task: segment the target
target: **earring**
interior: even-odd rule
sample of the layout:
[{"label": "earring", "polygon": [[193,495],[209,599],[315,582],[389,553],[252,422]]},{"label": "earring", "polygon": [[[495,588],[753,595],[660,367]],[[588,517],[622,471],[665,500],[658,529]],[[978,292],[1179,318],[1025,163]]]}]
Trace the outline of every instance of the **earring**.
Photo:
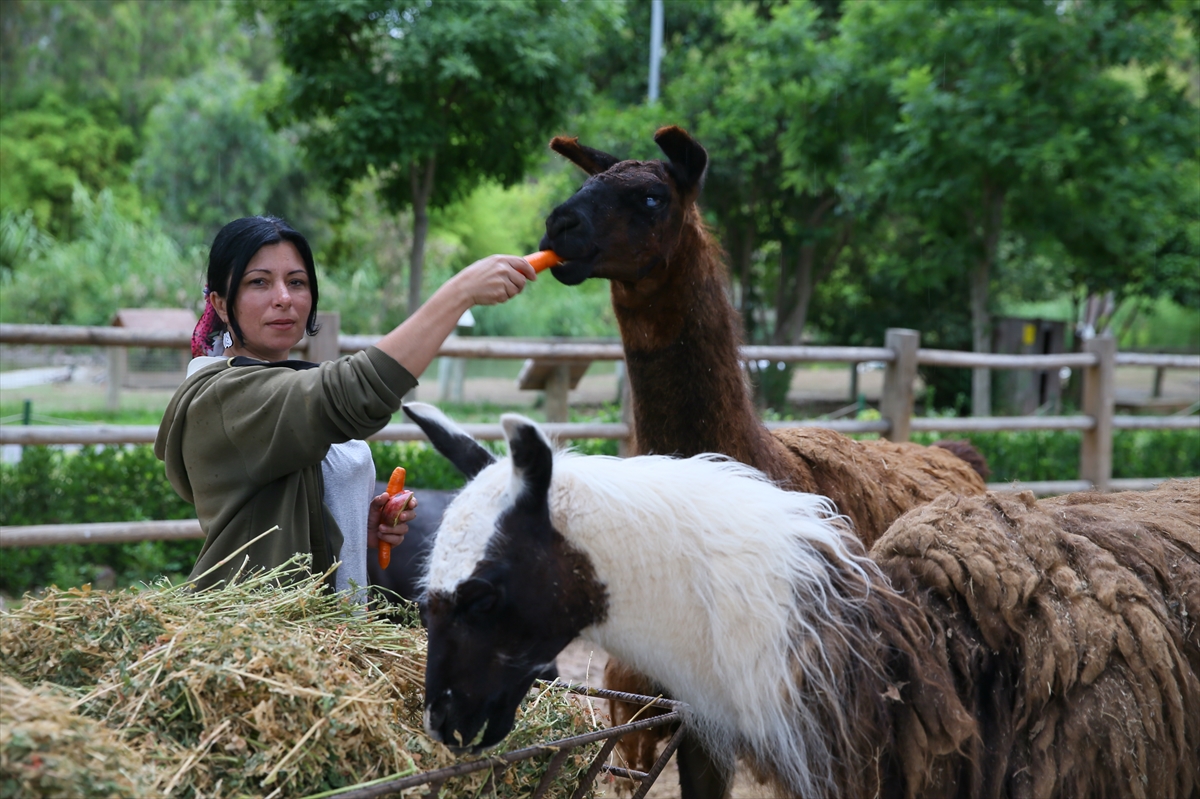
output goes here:
[{"label": "earring", "polygon": [[224,349],[229,350],[232,346],[233,342],[229,331],[228,330],[223,333],[222,342]]}]

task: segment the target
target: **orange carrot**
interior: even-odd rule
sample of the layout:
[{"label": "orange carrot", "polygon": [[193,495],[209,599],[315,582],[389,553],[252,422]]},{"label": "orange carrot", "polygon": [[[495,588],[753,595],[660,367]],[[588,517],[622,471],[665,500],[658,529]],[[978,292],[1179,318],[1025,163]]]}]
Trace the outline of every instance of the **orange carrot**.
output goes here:
[{"label": "orange carrot", "polygon": [[389,480],[387,487],[387,492],[391,497],[403,491],[406,478],[406,470],[402,467],[396,467],[393,472]]},{"label": "orange carrot", "polygon": [[533,266],[535,272],[540,272],[546,269],[563,263],[563,259],[551,250],[544,250],[529,255],[524,258]]},{"label": "orange carrot", "polygon": [[[403,492],[406,476],[406,470],[402,467],[396,467],[389,480],[386,492],[390,498]],[[379,540],[378,545],[378,560],[380,568],[386,569],[390,562],[392,544]],[[393,526],[398,519],[399,513],[398,511],[397,518],[392,522]]]}]

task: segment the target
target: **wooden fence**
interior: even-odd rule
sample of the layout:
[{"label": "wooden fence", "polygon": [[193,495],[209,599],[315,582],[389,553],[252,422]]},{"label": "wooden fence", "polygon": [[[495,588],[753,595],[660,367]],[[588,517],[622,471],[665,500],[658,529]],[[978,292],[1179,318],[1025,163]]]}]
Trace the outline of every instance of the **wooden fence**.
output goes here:
[{"label": "wooden fence", "polygon": [[[1164,479],[1120,480],[1112,478],[1112,434],[1119,429],[1200,429],[1200,415],[1148,416],[1115,414],[1114,378],[1116,366],[1147,366],[1159,369],[1200,369],[1200,356],[1118,353],[1113,338],[1103,337],[1084,341],[1083,352],[1052,355],[983,354],[920,348],[917,330],[889,329],[884,347],[746,346],[741,349],[742,359],[781,362],[884,362],[885,370],[879,420],[818,420],[768,423],[767,427],[822,427],[846,433],[877,433],[892,440],[907,441],[913,432],[954,433],[1015,430],[1080,430],[1080,480],[990,484],[989,489],[1001,491],[1033,490],[1038,495],[1083,490],[1147,489]],[[1066,367],[1083,371],[1082,413],[1074,416],[947,417],[913,417],[915,383],[920,365],[1007,370],[1056,370]],[[573,363],[623,359],[620,342],[585,343],[566,340],[531,340],[496,338],[450,338],[438,354],[454,358],[539,360],[564,371]],[[0,546],[29,546],[56,543],[202,537],[197,522],[116,523],[0,528]],[[190,348],[190,335],[115,328],[0,324],[0,344],[89,345],[117,348],[135,347]],[[28,426],[0,425],[0,444],[129,444],[153,442],[157,426]],[[297,347],[311,361],[327,360],[371,346],[380,336],[339,335],[337,313],[319,315],[322,331]],[[628,420],[622,423],[546,423],[545,428],[550,436],[563,440],[587,438],[628,439]],[[425,440],[424,434],[413,424],[390,424],[371,439],[387,441]],[[500,424],[468,424],[463,427],[478,439],[492,440],[504,438]],[[547,382],[547,390],[566,392],[566,380]]]}]

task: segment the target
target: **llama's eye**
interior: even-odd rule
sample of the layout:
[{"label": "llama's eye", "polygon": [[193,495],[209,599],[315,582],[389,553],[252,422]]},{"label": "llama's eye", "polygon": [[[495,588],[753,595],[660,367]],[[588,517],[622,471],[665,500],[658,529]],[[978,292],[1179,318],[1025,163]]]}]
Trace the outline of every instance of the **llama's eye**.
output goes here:
[{"label": "llama's eye", "polygon": [[488,615],[498,606],[500,599],[500,592],[497,588],[482,580],[472,580],[460,587],[459,609],[464,615],[477,618]]},{"label": "llama's eye", "polygon": [[645,199],[646,206],[650,208],[657,208],[660,204],[660,200],[656,198],[648,195]]},{"label": "llama's eye", "polygon": [[465,611],[468,615],[477,616],[482,616],[488,614],[495,608],[498,603],[498,595],[495,591],[484,593],[474,598],[468,602]]}]

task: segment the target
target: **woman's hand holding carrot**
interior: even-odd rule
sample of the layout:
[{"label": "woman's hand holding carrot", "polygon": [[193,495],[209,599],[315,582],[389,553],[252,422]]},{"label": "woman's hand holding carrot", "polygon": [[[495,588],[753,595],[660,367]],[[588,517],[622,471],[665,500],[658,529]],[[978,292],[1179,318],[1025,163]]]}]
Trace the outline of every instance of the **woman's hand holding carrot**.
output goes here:
[{"label": "woman's hand holding carrot", "polygon": [[[408,532],[408,523],[416,517],[416,498],[411,491],[404,491],[393,496],[386,492],[371,500],[371,504],[367,511],[367,547],[374,549],[382,549],[381,545],[387,545],[390,553],[391,547],[400,546]],[[379,564],[386,568],[381,556]]]}]

